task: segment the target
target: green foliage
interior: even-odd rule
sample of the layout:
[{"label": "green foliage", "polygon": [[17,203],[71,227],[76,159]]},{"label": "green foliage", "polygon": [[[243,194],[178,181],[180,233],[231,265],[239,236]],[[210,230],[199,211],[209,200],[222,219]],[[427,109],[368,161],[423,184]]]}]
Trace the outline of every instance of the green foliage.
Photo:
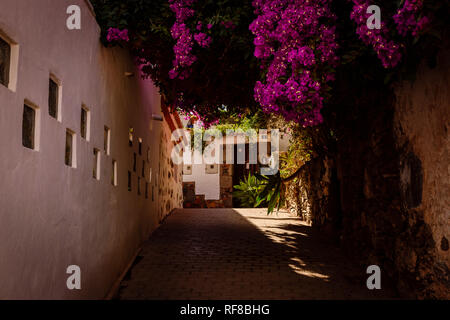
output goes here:
[{"label": "green foliage", "polygon": [[257,130],[258,129],[267,129],[267,123],[268,115],[260,110],[253,113],[242,114],[240,113],[234,113],[226,115],[226,117],[222,117],[220,122],[214,127],[219,130],[224,134],[225,134],[227,130],[231,130],[238,131],[238,130],[247,131],[251,129]]},{"label": "green foliage", "polygon": [[258,196],[257,199],[257,206],[261,203],[266,203],[268,208],[268,214],[272,213],[276,207],[277,211],[280,209],[284,202],[284,198],[282,196],[284,189],[283,182],[280,175],[280,170],[275,175],[267,176],[269,177],[256,174],[257,178],[265,181],[264,188]]},{"label": "green foliage", "polygon": [[233,197],[238,199],[243,207],[250,207],[255,208],[260,207],[264,207],[267,205],[266,201],[259,199],[259,196],[263,191],[265,189],[266,181],[265,179],[258,179],[256,176],[249,173],[248,177],[244,177],[244,180],[241,180],[239,185],[235,185],[233,189],[237,189],[233,193]]}]

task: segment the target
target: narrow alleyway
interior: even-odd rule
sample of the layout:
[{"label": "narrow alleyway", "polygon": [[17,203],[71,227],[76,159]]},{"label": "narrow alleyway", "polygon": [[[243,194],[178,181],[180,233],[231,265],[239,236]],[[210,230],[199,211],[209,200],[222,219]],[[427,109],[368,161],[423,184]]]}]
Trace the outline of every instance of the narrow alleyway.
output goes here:
[{"label": "narrow alleyway", "polygon": [[226,300],[245,299],[387,299],[396,297],[388,288],[386,281],[382,277],[382,290],[367,290],[366,285],[366,277],[365,268],[359,267],[345,258],[339,250],[302,222],[286,213],[267,215],[264,209],[183,209],[173,213],[144,245],[133,267],[122,282],[119,294],[120,299],[222,299]]}]

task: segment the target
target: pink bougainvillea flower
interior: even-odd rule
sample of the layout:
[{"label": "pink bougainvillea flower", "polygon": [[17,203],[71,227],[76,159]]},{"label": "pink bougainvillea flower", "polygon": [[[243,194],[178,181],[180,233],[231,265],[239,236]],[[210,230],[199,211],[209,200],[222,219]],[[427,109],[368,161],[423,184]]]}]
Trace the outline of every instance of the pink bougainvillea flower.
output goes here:
[{"label": "pink bougainvillea flower", "polygon": [[109,28],[106,37],[108,42],[117,41],[124,41],[128,42],[129,40],[128,31],[127,29],[121,30],[117,28]]},{"label": "pink bougainvillea flower", "polygon": [[204,48],[209,47],[210,44],[212,40],[212,38],[208,36],[204,33],[199,33],[194,35],[194,38],[199,45]]},{"label": "pink bougainvillea flower", "polygon": [[[333,81],[334,77],[326,70],[336,66],[338,59],[336,53],[338,46],[335,39],[335,16],[330,10],[332,0],[254,0],[253,4],[257,18],[250,24],[250,29],[254,36],[255,51],[254,55],[261,60],[261,68],[267,68],[265,80],[256,82],[254,93],[254,98],[266,113],[274,113],[282,115],[287,121],[294,121],[305,127],[320,124],[323,120],[320,110],[323,106],[323,93],[329,86],[328,82]],[[319,75],[327,73],[331,75],[325,77]]]},{"label": "pink bougainvillea flower", "polygon": [[384,68],[392,68],[398,65],[402,57],[401,49],[401,45],[389,39],[389,33],[386,27],[385,23],[381,22],[381,29],[368,29],[367,25],[367,21],[371,14],[366,12],[369,5],[369,0],[352,0],[354,4],[350,17],[357,25],[357,33],[360,39],[366,44],[372,46],[381,61]]}]

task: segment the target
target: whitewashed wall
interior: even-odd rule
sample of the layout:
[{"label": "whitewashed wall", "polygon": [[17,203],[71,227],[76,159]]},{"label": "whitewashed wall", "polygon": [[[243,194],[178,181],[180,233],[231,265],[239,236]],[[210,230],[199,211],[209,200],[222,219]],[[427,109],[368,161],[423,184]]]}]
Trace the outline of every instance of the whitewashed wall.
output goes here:
[{"label": "whitewashed wall", "polygon": [[205,200],[220,200],[220,179],[219,172],[216,174],[207,174],[205,168],[205,164],[192,164],[192,175],[183,175],[183,182],[195,182],[195,195],[205,195]]},{"label": "whitewashed wall", "polygon": [[[141,243],[158,224],[158,191],[154,195],[154,200],[137,195],[137,175],[141,173],[142,160],[146,158],[146,149],[150,147],[149,165],[154,173],[158,172],[160,123],[155,121],[150,125],[152,113],[160,113],[160,97],[151,82],[142,80],[138,77],[124,77],[125,72],[137,72],[132,59],[124,49],[105,49],[99,41],[99,28],[87,4],[81,0],[49,0],[45,1],[15,0],[0,0],[0,31],[19,45],[17,87],[14,92],[0,84],[0,298],[69,298],[103,298],[128,263]],[[40,151],[33,151],[22,146],[22,115],[25,98],[40,107]],[[48,86],[50,73],[55,74],[62,83],[62,104],[61,123],[48,115]],[[111,156],[101,153],[101,173],[99,182],[93,178],[93,148],[103,149],[103,129],[105,125],[111,128]],[[66,127],[76,133],[76,169],[65,166],[64,157]],[[66,286],[66,267],[73,264],[81,267],[81,290],[69,291]],[[80,138],[80,112],[82,102],[91,109],[90,142]],[[81,7],[81,30],[66,29],[67,7],[73,4]],[[137,172],[133,174],[133,187],[130,193],[127,187],[127,172],[132,170],[133,151],[138,153],[138,137],[143,138],[143,156],[138,155]],[[118,161],[118,186],[114,187],[111,183],[112,158]],[[128,127],[134,127],[135,137],[133,148],[128,147]]]}]

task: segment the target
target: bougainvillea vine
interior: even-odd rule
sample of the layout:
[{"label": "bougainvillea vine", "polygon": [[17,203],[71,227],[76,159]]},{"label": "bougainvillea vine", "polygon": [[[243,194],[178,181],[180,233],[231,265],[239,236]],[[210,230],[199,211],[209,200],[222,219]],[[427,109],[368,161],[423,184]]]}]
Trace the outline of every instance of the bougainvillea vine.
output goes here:
[{"label": "bougainvillea vine", "polygon": [[175,58],[173,62],[173,69],[170,70],[169,77],[173,79],[177,78],[182,79],[189,77],[191,71],[190,67],[197,59],[192,53],[192,49],[194,44],[193,39],[193,35],[185,20],[192,18],[195,12],[191,7],[195,0],[169,0],[170,8],[175,14],[176,20],[171,30],[172,37],[177,41],[174,47]]},{"label": "bougainvillea vine", "polygon": [[352,0],[354,4],[350,17],[357,25],[357,33],[359,37],[365,44],[373,47],[382,63],[385,68],[395,67],[400,61],[402,56],[401,51],[401,45],[390,39],[389,35],[389,31],[386,26],[385,22],[381,21],[381,29],[369,29],[367,26],[367,21],[371,14],[366,12],[370,4],[368,0]]},{"label": "bougainvillea vine", "polygon": [[423,0],[405,0],[402,7],[398,9],[397,13],[392,17],[397,25],[397,30],[400,35],[405,36],[409,33],[413,36],[417,36],[430,22],[430,18],[426,16],[420,16],[423,8]]},{"label": "bougainvillea vine", "polygon": [[106,38],[108,42],[119,41],[124,41],[128,42],[129,40],[128,31],[127,29],[121,30],[117,28],[109,28],[107,34]]},{"label": "bougainvillea vine", "polygon": [[262,61],[262,66],[268,68],[264,83],[260,81],[256,83],[254,97],[266,113],[282,114],[287,121],[294,121],[306,127],[316,125],[323,121],[320,111],[323,106],[324,96],[330,81],[334,80],[334,68],[337,64],[338,60],[336,53],[337,47],[334,24],[336,16],[330,11],[330,0],[255,0],[253,3],[257,17],[250,26],[250,30],[254,33],[255,56]]}]

